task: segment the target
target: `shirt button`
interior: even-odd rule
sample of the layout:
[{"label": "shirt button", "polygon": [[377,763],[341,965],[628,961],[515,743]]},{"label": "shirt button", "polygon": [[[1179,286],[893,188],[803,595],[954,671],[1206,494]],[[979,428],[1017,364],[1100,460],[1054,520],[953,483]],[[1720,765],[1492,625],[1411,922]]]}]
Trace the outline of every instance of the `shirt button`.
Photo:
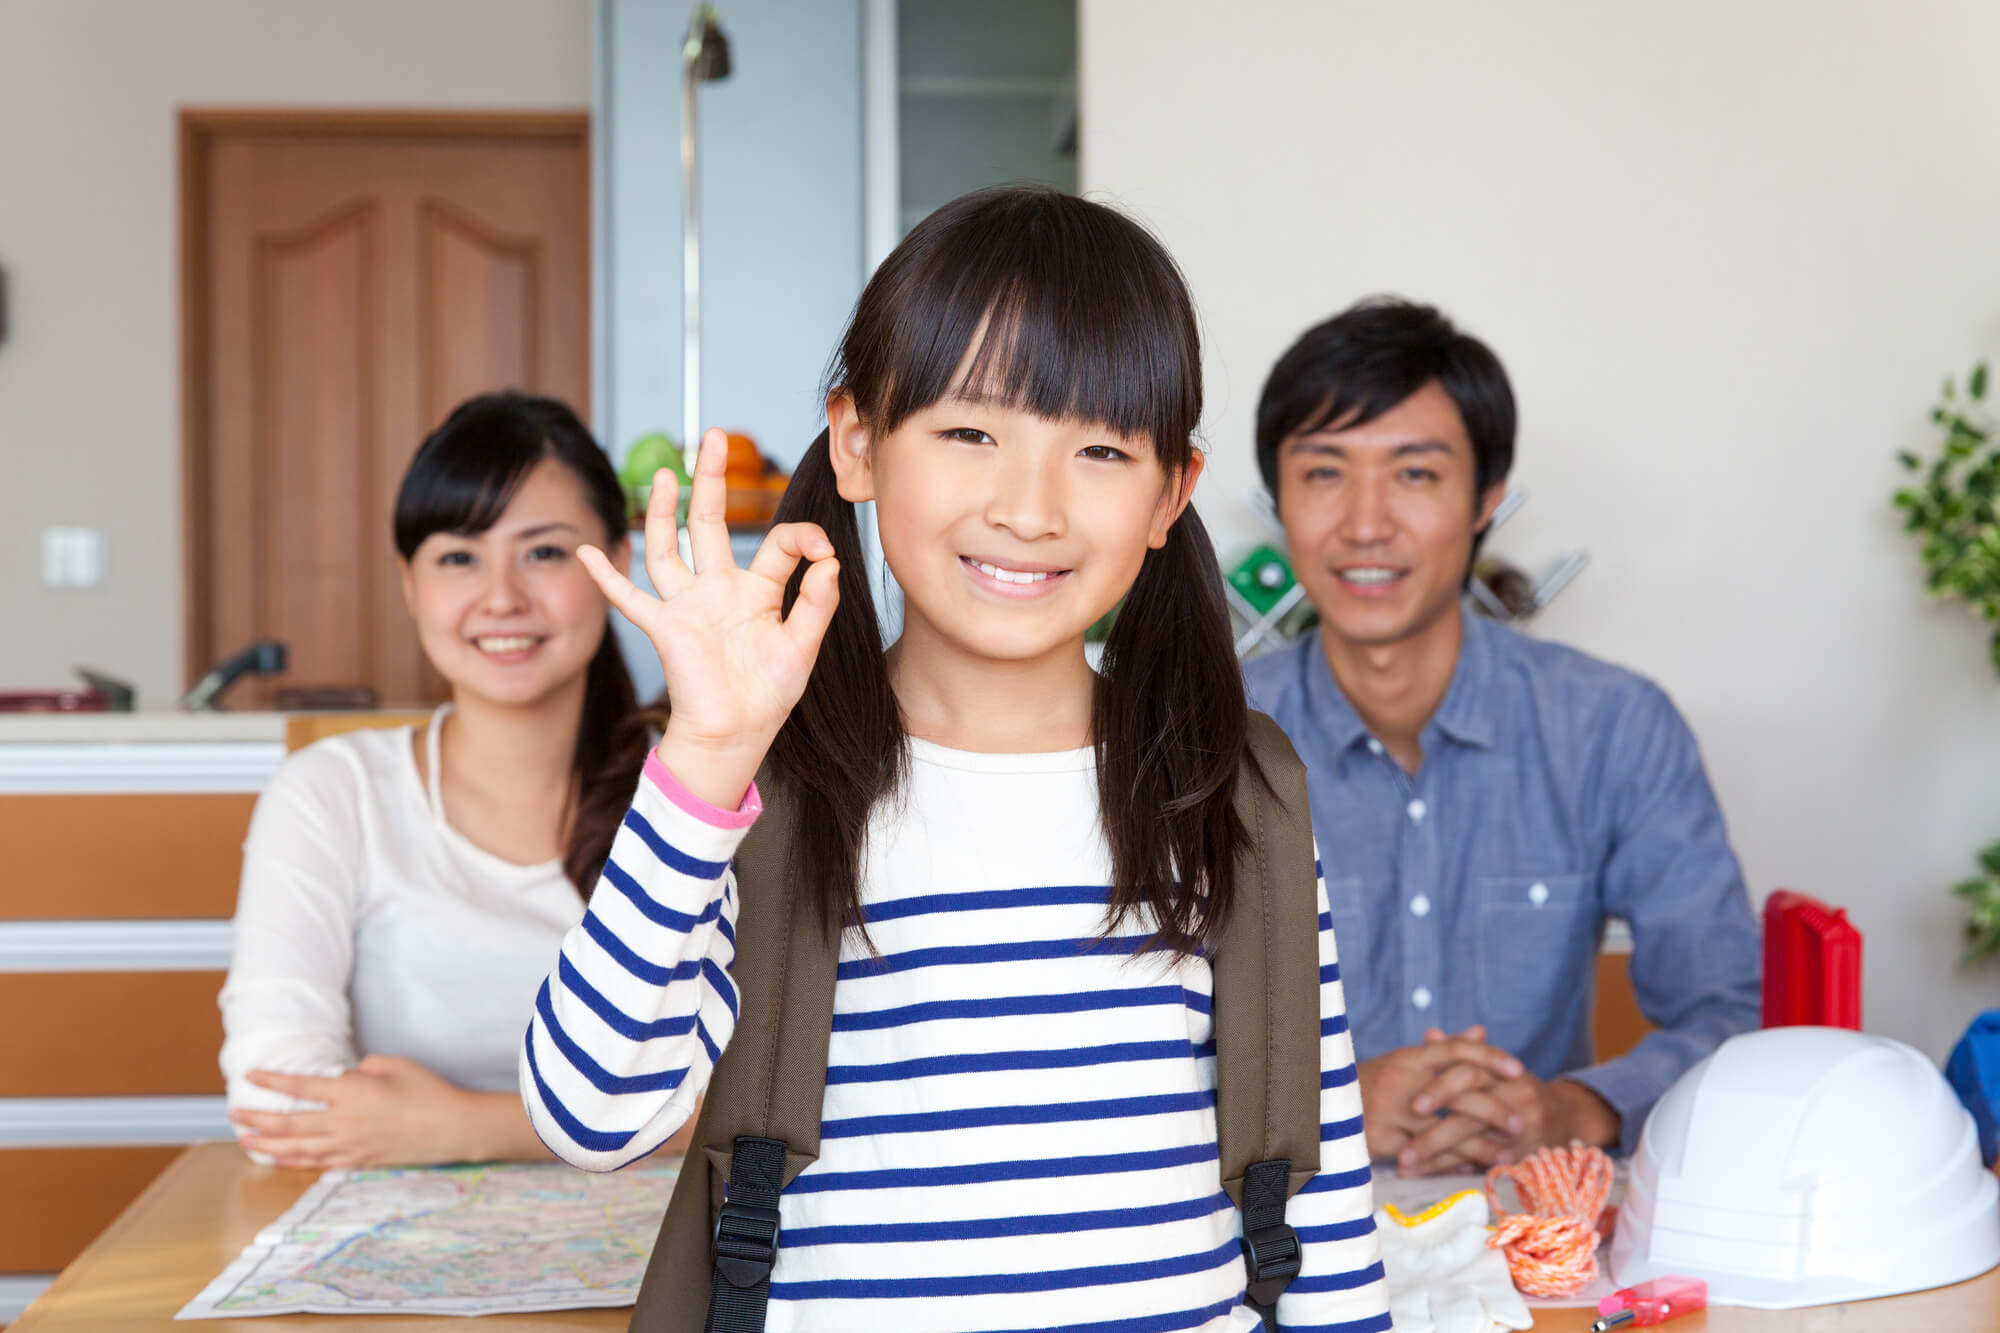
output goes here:
[{"label": "shirt button", "polygon": [[1432,1002],[1433,996],[1429,988],[1420,985],[1412,992],[1411,1001],[1415,1008],[1422,1010],[1428,1009]]},{"label": "shirt button", "polygon": [[1371,737],[1367,742],[1367,747],[1372,754],[1379,756],[1384,753],[1384,746],[1379,740]]},{"label": "shirt button", "polygon": [[1431,905],[1427,897],[1420,894],[1411,900],[1409,904],[1409,910],[1413,916],[1420,918],[1427,916],[1430,910]]},{"label": "shirt button", "polygon": [[1411,800],[1407,807],[1407,813],[1412,821],[1420,823],[1423,819],[1428,808],[1422,799]]},{"label": "shirt button", "polygon": [[1541,882],[1535,882],[1528,891],[1528,898],[1534,906],[1541,907],[1546,903],[1549,897],[1549,890],[1546,884]]}]

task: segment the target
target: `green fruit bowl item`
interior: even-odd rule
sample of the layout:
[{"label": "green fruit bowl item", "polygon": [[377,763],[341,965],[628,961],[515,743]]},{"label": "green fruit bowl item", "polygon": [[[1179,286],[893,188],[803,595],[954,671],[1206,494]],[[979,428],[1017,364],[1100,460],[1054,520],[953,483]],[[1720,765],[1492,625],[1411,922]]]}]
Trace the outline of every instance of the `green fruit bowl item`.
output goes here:
[{"label": "green fruit bowl item", "polygon": [[663,468],[670,469],[679,477],[680,491],[677,507],[677,522],[685,523],[691,480],[682,450],[666,432],[655,431],[641,437],[633,443],[618,471],[619,478],[627,497],[629,514],[635,519],[643,518],[648,504],[654,476]]}]

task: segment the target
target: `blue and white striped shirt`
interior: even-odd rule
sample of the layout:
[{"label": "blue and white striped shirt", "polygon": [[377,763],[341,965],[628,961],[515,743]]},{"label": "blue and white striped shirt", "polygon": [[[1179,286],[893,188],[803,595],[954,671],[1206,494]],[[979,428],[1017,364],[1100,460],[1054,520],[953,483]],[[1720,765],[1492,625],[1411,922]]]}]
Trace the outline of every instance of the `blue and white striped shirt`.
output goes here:
[{"label": "blue and white striped shirt", "polygon": [[[844,939],[835,990],[820,1156],[785,1190],[767,1329],[1077,1330],[1240,1333],[1260,1327],[1244,1296],[1239,1214],[1219,1185],[1210,967],[1140,948],[1148,928],[1135,920],[1103,939],[1110,876],[1090,750],[1029,756],[968,754],[912,740],[910,781],[872,820],[862,878],[870,937]],[[558,1155],[583,1167],[613,1169],[650,1152],[684,1124],[733,1030],[734,882],[727,865],[755,811],[727,816],[695,800],[653,760],[590,905],[540,994],[523,1053],[522,1085],[533,1124]],[[1284,1328],[1362,1333],[1389,1329],[1358,1095],[1334,941],[1321,889],[1322,1171],[1287,1210],[1303,1244],[1303,1269],[1279,1304]]]}]

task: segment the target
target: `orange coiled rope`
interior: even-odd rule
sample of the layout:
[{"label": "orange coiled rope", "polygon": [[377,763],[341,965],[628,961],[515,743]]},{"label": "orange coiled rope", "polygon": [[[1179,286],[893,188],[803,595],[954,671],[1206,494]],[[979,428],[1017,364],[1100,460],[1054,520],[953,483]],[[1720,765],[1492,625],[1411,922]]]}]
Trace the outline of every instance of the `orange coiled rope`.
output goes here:
[{"label": "orange coiled rope", "polygon": [[[1484,1192],[1497,1224],[1487,1244],[1503,1251],[1515,1286],[1524,1294],[1542,1297],[1573,1296],[1597,1276],[1598,1220],[1607,1205],[1613,1179],[1612,1161],[1602,1150],[1574,1142],[1569,1147],[1540,1149],[1518,1165],[1496,1166],[1487,1173]],[[1524,1211],[1509,1214],[1500,1204],[1495,1188],[1502,1179],[1511,1179]]]}]

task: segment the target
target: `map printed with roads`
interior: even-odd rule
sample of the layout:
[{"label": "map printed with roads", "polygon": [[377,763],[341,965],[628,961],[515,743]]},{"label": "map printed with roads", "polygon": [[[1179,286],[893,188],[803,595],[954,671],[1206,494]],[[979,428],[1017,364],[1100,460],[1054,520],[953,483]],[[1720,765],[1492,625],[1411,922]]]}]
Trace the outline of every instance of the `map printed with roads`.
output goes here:
[{"label": "map printed with roads", "polygon": [[679,1167],[675,1159],[604,1174],[587,1173],[561,1164],[499,1164],[328,1172],[176,1317],[198,1319],[302,1313],[348,1314],[368,1312],[470,1315],[632,1304]]}]

